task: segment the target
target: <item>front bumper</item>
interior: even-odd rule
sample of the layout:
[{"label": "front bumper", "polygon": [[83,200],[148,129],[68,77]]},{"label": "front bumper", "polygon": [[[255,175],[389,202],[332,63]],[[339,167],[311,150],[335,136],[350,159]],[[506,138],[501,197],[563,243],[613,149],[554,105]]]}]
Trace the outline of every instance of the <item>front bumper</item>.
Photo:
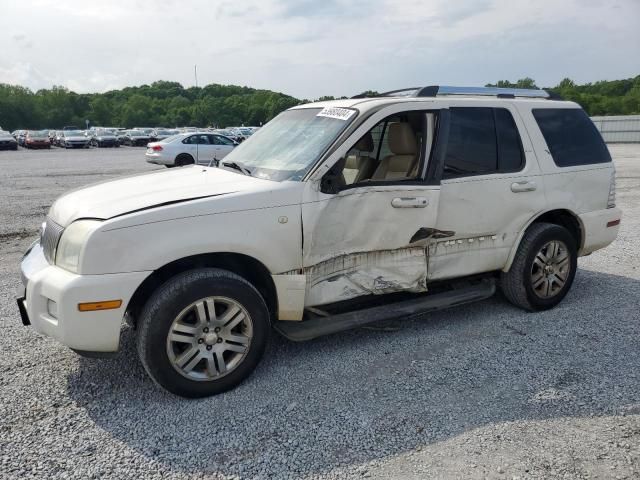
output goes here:
[{"label": "front bumper", "polygon": [[[49,264],[44,257],[43,251],[39,243],[35,243],[24,257],[21,266],[21,275],[26,291],[26,296],[18,301],[22,319],[30,323],[36,331],[53,338],[72,349],[93,352],[114,352],[118,350],[120,331],[126,307],[136,289],[151,272],[138,272],[100,275],[78,275]],[[119,309],[79,312],[78,303],[102,301],[107,300],[122,300],[122,305]]]}]

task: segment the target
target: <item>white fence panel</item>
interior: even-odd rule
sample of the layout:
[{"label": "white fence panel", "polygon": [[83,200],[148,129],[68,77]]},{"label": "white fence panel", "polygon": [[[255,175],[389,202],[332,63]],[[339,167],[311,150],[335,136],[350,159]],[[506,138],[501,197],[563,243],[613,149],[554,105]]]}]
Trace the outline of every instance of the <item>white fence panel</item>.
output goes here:
[{"label": "white fence panel", "polygon": [[626,116],[607,116],[591,117],[594,123],[607,143],[640,143],[640,115],[628,115]]}]

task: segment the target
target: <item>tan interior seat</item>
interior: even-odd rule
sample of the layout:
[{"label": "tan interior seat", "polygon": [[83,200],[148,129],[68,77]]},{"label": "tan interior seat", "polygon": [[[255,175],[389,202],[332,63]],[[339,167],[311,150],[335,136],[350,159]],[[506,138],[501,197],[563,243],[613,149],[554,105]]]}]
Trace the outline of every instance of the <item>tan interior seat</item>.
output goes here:
[{"label": "tan interior seat", "polygon": [[375,172],[372,178],[375,180],[391,180],[404,178],[408,178],[416,165],[418,148],[415,135],[409,124],[397,122],[389,123],[388,130],[388,144],[392,154],[382,159]]},{"label": "tan interior seat", "polygon": [[374,143],[371,133],[369,132],[359,140],[352,150],[358,151],[358,154],[352,154],[347,156],[343,173],[346,184],[354,184],[371,177],[375,169],[375,160],[370,155],[374,149]]}]

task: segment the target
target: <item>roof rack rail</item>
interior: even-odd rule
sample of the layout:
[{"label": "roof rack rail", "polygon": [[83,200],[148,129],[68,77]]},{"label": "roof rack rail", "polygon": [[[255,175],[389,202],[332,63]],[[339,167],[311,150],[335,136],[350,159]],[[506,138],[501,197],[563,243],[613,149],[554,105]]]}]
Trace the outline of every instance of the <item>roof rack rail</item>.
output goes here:
[{"label": "roof rack rail", "polygon": [[467,95],[496,96],[502,98],[529,97],[530,98],[542,98],[549,99],[551,97],[547,91],[539,89],[500,88],[496,87],[467,87],[445,86],[428,86],[420,89],[415,93],[415,97],[431,97],[439,95]]},{"label": "roof rack rail", "polygon": [[[497,87],[467,87],[445,86],[433,86],[417,87],[400,89],[382,93],[376,96],[381,97],[405,96],[410,97],[434,97],[442,95],[464,95],[487,96],[494,96],[498,98],[539,98],[553,100],[564,100],[559,94],[540,89],[501,88]],[[367,98],[368,94],[364,93],[351,98]]]}]

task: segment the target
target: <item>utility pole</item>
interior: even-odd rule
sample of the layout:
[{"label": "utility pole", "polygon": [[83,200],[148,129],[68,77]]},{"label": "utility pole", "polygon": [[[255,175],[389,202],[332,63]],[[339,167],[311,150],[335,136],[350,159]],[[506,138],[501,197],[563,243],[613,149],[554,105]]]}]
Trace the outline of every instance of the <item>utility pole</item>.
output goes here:
[{"label": "utility pole", "polygon": [[197,65],[194,65],[194,70],[195,84],[196,89],[198,86],[197,69]]}]

